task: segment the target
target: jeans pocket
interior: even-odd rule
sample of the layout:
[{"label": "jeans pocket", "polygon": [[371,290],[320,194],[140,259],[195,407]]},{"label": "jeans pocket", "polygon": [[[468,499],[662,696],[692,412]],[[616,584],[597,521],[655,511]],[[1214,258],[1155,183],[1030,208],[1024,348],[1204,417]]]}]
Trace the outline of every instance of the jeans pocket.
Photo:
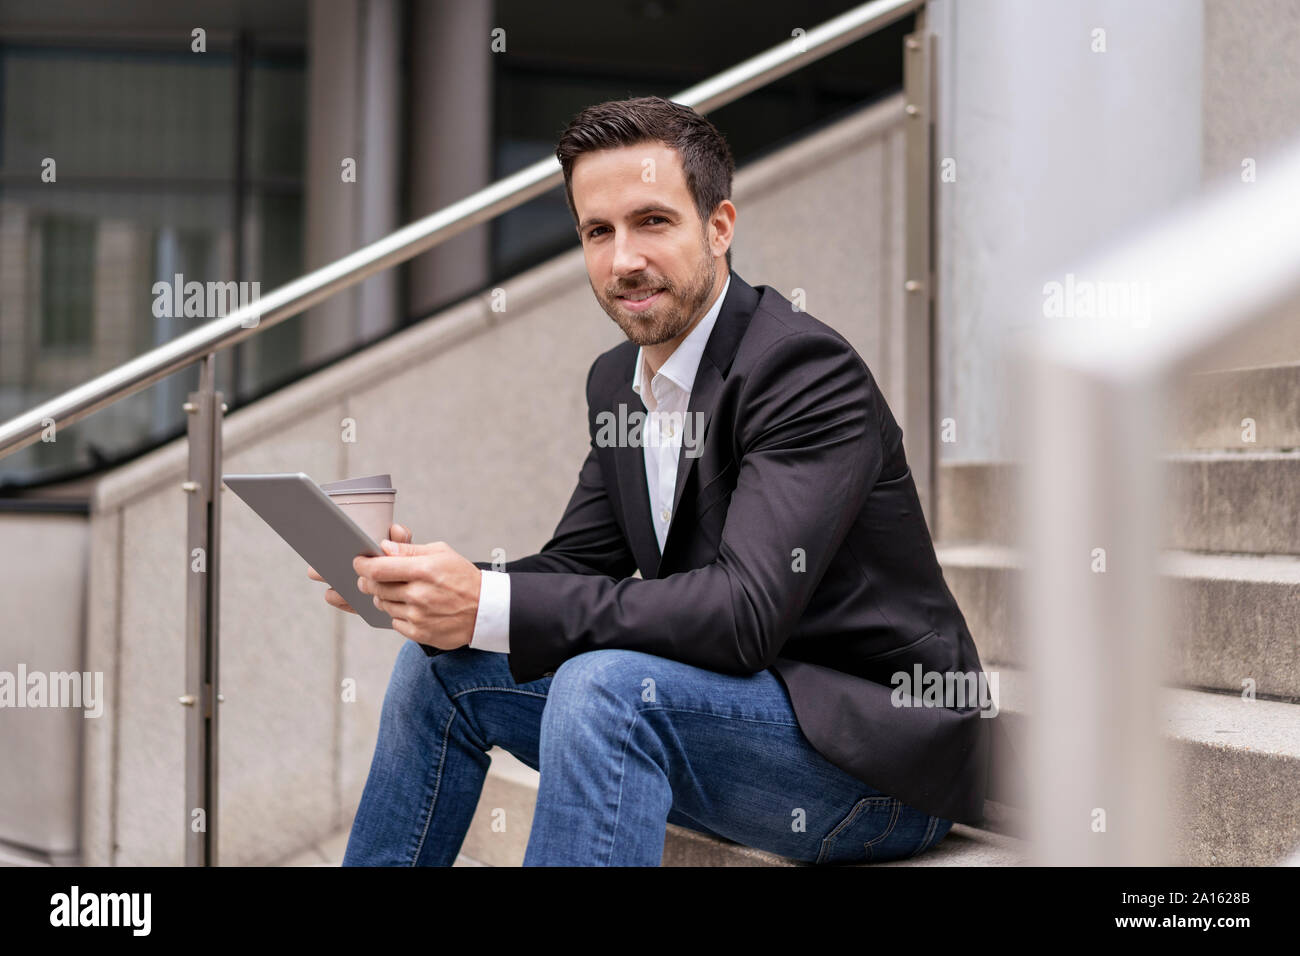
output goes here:
[{"label": "jeans pocket", "polygon": [[883,845],[893,834],[903,808],[898,798],[882,795],[863,797],[857,801],[847,814],[823,839],[816,863],[857,863],[870,861],[873,848]]}]

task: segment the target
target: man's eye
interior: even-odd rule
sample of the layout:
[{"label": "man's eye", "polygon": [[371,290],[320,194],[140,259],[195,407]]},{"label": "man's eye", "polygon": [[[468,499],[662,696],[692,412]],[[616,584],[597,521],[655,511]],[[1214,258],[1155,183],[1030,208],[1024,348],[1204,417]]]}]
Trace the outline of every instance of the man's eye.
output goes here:
[{"label": "man's eye", "polygon": [[[648,225],[655,222],[669,223],[666,217],[656,215],[648,217],[643,221]],[[598,226],[591,229],[587,234],[588,239],[594,238],[598,235],[600,231],[608,228],[603,226]]]}]

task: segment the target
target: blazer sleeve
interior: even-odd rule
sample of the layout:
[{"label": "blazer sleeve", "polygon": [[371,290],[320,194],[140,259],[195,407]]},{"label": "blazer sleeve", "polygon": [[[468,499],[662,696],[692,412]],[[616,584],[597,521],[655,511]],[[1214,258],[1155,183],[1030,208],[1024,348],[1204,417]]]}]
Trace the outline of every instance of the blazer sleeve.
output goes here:
[{"label": "blazer sleeve", "polygon": [[[551,538],[538,553],[505,562],[503,567],[494,569],[490,562],[473,562],[482,570],[501,570],[508,573],[525,572],[536,574],[606,575],[613,579],[627,578],[636,571],[636,563],[624,534],[616,519],[613,506],[606,492],[602,470],[597,456],[594,427],[592,425],[589,452],[579,472],[577,485]],[[433,657],[443,651],[421,643],[427,656]],[[514,630],[514,616],[511,612],[511,634],[522,633]],[[587,378],[588,396],[594,364]]]},{"label": "blazer sleeve", "polygon": [[[511,572],[511,672],[517,682],[536,680],[579,653],[608,647],[637,650],[724,673],[746,675],[769,667],[799,622],[833,555],[840,547],[880,474],[883,458],[877,391],[868,369],[849,343],[831,333],[800,331],[778,340],[753,364],[740,391],[736,427],[741,460],[715,562],[661,578],[616,580],[599,574],[545,573],[523,568]],[[589,503],[585,506],[603,517],[603,505]],[[581,538],[600,538],[587,529]],[[577,497],[579,515],[586,499]]]}]

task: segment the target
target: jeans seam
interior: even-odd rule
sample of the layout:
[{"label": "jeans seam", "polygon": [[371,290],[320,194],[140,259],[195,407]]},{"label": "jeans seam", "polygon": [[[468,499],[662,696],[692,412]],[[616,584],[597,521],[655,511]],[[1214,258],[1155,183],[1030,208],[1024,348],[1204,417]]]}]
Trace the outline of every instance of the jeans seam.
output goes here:
[{"label": "jeans seam", "polygon": [[439,794],[443,767],[445,763],[448,747],[448,741],[451,725],[455,718],[457,712],[454,707],[444,727],[443,742],[436,771],[433,792],[425,812],[425,822],[416,848],[409,866],[416,866],[425,841]]},{"label": "jeans seam", "polygon": [[915,856],[919,855],[927,849],[937,830],[939,821],[939,817],[931,814],[930,823],[920,846],[910,856]]},{"label": "jeans seam", "polygon": [[639,712],[658,711],[694,714],[722,719],[768,724],[785,727],[799,727],[797,720],[793,722],[719,714],[712,711],[687,708],[656,705],[638,708]]},{"label": "jeans seam", "polygon": [[514,688],[509,688],[492,685],[465,688],[453,694],[449,693],[447,698],[453,703],[453,714],[460,713],[464,719],[468,731],[474,740],[475,744],[486,753],[490,746],[482,737],[467,716],[461,713],[458,703],[459,698],[470,693],[482,691],[501,691],[511,693],[519,693],[528,696],[540,697],[544,699],[547,695],[531,691],[524,691]]},{"label": "jeans seam", "polygon": [[863,845],[867,860],[871,860],[872,846],[881,842],[891,834],[895,826],[900,815],[902,806],[901,801],[897,798],[892,798],[891,809],[892,811],[890,820],[886,828],[881,834],[869,841],[865,841]]},{"label": "jeans seam", "polygon": [[609,849],[605,865],[609,867],[613,855],[617,834],[618,821],[621,813],[621,803],[624,783],[626,778],[625,768],[626,762],[626,750],[633,731],[641,716],[640,709],[633,708],[633,719],[629,724],[620,754],[619,786]]},{"label": "jeans seam", "polygon": [[497,685],[484,685],[461,689],[448,696],[453,700],[465,694],[477,691],[488,690],[521,694],[528,696],[540,697],[544,698],[548,695],[532,691],[516,688],[505,687]]}]

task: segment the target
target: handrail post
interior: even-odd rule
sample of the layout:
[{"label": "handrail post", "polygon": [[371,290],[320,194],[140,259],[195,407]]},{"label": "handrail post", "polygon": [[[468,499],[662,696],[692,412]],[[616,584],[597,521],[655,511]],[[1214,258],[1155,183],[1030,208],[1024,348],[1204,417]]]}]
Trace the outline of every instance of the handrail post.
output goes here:
[{"label": "handrail post", "polygon": [[187,494],[187,544],[186,675],[185,694],[178,699],[186,708],[185,861],[187,866],[217,866],[218,768],[218,738],[219,590],[220,520],[223,395],[215,389],[215,353],[208,353],[200,363],[199,390],[190,393],[184,407],[188,417],[188,478],[181,486]]},{"label": "handrail post", "polygon": [[936,93],[933,80],[934,58],[934,36],[928,27],[928,8],[922,5],[915,14],[915,30],[904,38],[904,93],[906,117],[904,121],[904,212],[905,232],[902,397],[903,434],[911,436],[907,457],[922,508],[933,530],[937,520],[935,491],[936,455],[933,415],[934,367],[934,245],[933,198],[934,178],[933,145]]}]

